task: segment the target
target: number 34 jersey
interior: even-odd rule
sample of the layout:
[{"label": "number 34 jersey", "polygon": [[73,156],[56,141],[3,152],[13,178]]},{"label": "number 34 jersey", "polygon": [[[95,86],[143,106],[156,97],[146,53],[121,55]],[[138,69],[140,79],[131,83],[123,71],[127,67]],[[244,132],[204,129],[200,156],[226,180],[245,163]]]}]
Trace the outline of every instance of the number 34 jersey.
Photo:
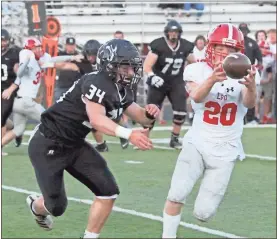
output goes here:
[{"label": "number 34 jersey", "polygon": [[[242,90],[245,86],[240,84],[237,80],[229,78],[223,82],[216,82],[208,95],[202,103],[195,103],[192,99],[192,107],[195,113],[192,127],[186,135],[185,137],[190,141],[205,148],[213,154],[220,155],[225,152],[227,147],[236,148],[241,151],[242,160],[244,156],[241,142],[241,138],[243,130],[243,119],[248,109],[242,104]],[[191,81],[201,85],[213,72],[212,68],[204,62],[199,62],[187,66],[184,72],[184,81],[189,82]],[[236,157],[232,155],[226,155],[226,157]],[[229,159],[234,161],[234,158]]]},{"label": "number 34 jersey", "polygon": [[165,38],[161,36],[161,38],[156,39],[150,43],[150,49],[154,54],[158,55],[158,59],[153,67],[153,72],[165,80],[165,84],[171,84],[174,79],[182,80],[183,76],[184,66],[186,59],[190,53],[193,53],[194,44],[190,42],[185,39],[180,39],[175,49],[169,46]]},{"label": "number 34 jersey", "polygon": [[105,108],[107,117],[115,121],[119,121],[125,109],[127,109],[133,102],[133,93],[131,89],[124,88],[114,82],[108,74],[104,72],[93,72],[83,76],[82,78],[74,82],[71,88],[53,105],[44,112],[41,116],[41,120],[40,131],[46,136],[53,139],[57,139],[69,144],[78,142],[83,140],[90,131],[92,127],[89,123],[89,119],[87,115],[84,97],[90,101],[103,105]]}]

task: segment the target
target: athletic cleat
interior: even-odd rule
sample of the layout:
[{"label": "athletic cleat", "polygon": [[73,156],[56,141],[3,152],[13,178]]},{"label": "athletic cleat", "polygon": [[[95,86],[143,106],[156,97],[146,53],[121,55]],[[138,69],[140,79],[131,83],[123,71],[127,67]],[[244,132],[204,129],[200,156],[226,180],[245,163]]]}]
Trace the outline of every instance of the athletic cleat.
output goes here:
[{"label": "athletic cleat", "polygon": [[23,136],[22,135],[15,138],[15,147],[19,147],[20,146],[22,142]]},{"label": "athletic cleat", "polygon": [[127,139],[121,138],[120,137],[120,141],[122,149],[124,149],[128,148],[129,144],[129,141]]},{"label": "athletic cleat", "polygon": [[106,143],[106,141],[104,141],[104,143],[96,145],[95,148],[98,152],[108,152],[109,151],[108,147]]},{"label": "athletic cleat", "polygon": [[172,148],[178,149],[182,149],[182,143],[180,143],[178,138],[171,138],[170,143],[169,147],[170,146]]},{"label": "athletic cleat", "polygon": [[52,215],[40,215],[35,213],[32,208],[33,202],[39,197],[35,195],[29,195],[26,199],[27,204],[37,224],[42,228],[47,231],[52,230],[53,226],[53,220],[51,216]]}]

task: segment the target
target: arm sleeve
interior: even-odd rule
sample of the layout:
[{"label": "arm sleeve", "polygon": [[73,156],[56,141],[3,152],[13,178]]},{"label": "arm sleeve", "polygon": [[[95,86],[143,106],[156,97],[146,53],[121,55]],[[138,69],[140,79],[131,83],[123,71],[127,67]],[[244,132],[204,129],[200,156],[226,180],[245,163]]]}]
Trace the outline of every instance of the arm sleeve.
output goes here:
[{"label": "arm sleeve", "polygon": [[50,60],[50,62],[55,63],[70,61],[72,61],[74,59],[74,55],[71,55],[67,56],[60,56],[52,57]]},{"label": "arm sleeve", "polygon": [[85,97],[90,101],[100,104],[104,106],[106,105],[108,101],[108,97],[109,97],[106,91],[104,84],[103,85],[100,81],[100,79],[90,80],[88,77],[90,76],[88,75],[83,76],[85,77],[84,81],[81,87],[81,89],[83,97]]},{"label": "arm sleeve", "polygon": [[14,84],[15,84],[19,86],[21,83],[21,81],[19,77],[17,77],[14,82]]},{"label": "arm sleeve", "polygon": [[153,41],[149,44],[151,52],[159,56],[160,54],[158,40],[155,40]]},{"label": "arm sleeve", "polygon": [[23,76],[25,71],[26,71],[28,67],[27,67],[30,61],[31,57],[34,57],[34,55],[32,51],[25,49],[21,51],[20,50],[19,57],[19,67],[17,72],[17,76],[20,77],[22,77]]}]

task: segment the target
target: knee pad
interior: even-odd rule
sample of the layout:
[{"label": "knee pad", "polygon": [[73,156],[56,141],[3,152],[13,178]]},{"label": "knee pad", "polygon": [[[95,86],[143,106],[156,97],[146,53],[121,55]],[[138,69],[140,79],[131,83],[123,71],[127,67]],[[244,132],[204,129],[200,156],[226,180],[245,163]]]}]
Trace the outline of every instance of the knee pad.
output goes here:
[{"label": "knee pad", "polygon": [[223,196],[224,195],[215,194],[211,192],[206,192],[207,196],[206,198],[202,197],[201,199],[196,201],[193,213],[194,217],[201,221],[208,221],[216,212],[218,207],[222,200]]},{"label": "knee pad", "polygon": [[60,196],[56,198],[55,197],[51,197],[49,201],[45,202],[45,207],[48,212],[52,215],[56,217],[61,216],[65,211],[67,207],[68,203],[67,198],[65,197]]},{"label": "knee pad", "polygon": [[173,122],[174,124],[179,125],[181,126],[185,121],[186,112],[178,112],[174,111],[173,114]]},{"label": "knee pad", "polygon": [[14,134],[18,137],[19,136],[23,135],[26,125],[24,123],[20,123],[22,124],[15,125],[13,129]]}]

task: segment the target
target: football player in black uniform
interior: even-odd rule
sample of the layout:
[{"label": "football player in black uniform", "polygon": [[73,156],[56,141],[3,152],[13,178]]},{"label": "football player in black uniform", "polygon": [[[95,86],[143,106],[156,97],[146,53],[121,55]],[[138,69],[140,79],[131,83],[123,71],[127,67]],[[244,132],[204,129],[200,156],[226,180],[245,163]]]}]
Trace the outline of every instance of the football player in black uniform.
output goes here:
[{"label": "football player in black uniform", "polygon": [[[83,48],[82,52],[85,58],[80,61],[82,62],[76,62],[74,61],[70,63],[61,63],[60,66],[62,66],[61,70],[71,70],[78,71],[79,73],[76,78],[76,80],[85,74],[88,73],[97,71],[97,66],[96,61],[97,53],[101,45],[97,40],[91,39],[86,42]],[[106,142],[103,137],[102,133],[94,129],[92,129],[93,137],[95,138],[97,145],[94,147],[100,152],[104,152],[108,151],[108,146]],[[127,148],[129,143],[127,139],[120,138],[121,145],[123,149]],[[124,126],[124,123],[122,119],[120,119],[120,125]]]},{"label": "football player in black uniform", "polygon": [[[9,33],[6,29],[2,29],[1,32],[1,96],[3,92],[3,91],[10,88],[12,86],[11,85],[15,84],[16,74],[18,68],[19,60],[19,53],[20,49],[12,47],[10,47],[10,37]],[[1,118],[2,138],[4,137],[3,136],[6,132],[6,122],[12,111],[14,99],[15,95],[16,97],[16,92],[15,92],[8,98],[10,99],[3,99],[2,97]]]},{"label": "football player in black uniform", "polygon": [[137,84],[139,79],[137,72],[142,66],[142,61],[138,52],[134,45],[125,40],[113,39],[102,46],[98,53],[98,67],[99,71],[90,73],[85,75],[75,82],[65,95],[43,113],[41,117],[41,123],[30,141],[28,151],[42,195],[38,197],[31,195],[27,197],[27,203],[39,226],[47,230],[52,229],[52,219],[50,215],[61,216],[66,209],[67,201],[64,185],[63,174],[65,170],[91,190],[96,196],[91,208],[84,238],[97,238],[104,224],[112,209],[115,200],[119,193],[117,184],[103,157],[89,144],[85,140],[86,135],[90,132],[92,127],[101,132],[108,135],[129,139],[131,143],[143,150],[152,149],[152,143],[147,136],[149,129],[141,129],[137,130],[127,129],[114,122],[122,117],[123,112],[143,126],[150,126],[159,113],[159,108],[152,103],[142,108],[133,102],[133,96],[131,88]]},{"label": "football player in black uniform", "polygon": [[147,75],[148,92],[147,95],[147,103],[156,104],[161,108],[166,95],[172,105],[173,113],[173,129],[170,143],[170,147],[177,148],[181,148],[181,144],[178,139],[181,127],[185,120],[186,110],[186,97],[183,78],[183,74],[185,62],[192,63],[196,62],[192,53],[194,47],[193,43],[181,38],[182,28],[180,24],[175,20],[171,20],[167,24],[164,29],[165,36],[156,39],[150,43],[150,50],[144,62],[144,70]]}]

